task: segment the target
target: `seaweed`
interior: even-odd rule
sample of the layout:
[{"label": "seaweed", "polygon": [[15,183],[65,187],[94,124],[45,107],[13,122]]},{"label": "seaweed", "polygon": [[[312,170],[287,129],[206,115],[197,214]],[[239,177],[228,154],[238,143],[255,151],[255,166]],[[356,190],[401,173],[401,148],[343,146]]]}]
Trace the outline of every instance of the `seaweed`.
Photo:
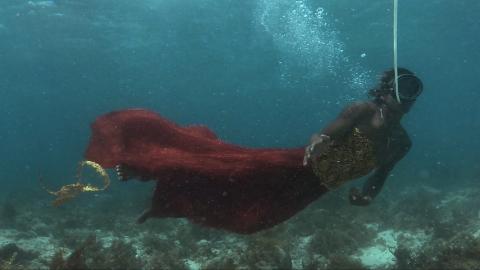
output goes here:
[{"label": "seaweed", "polygon": [[395,256],[396,266],[395,264],[395,269],[413,269],[415,265],[415,260],[417,259],[413,254],[413,253],[407,246],[402,243],[391,253]]},{"label": "seaweed", "polygon": [[332,270],[337,269],[354,270],[366,270],[368,269],[364,267],[359,260],[351,258],[351,257],[344,255],[334,255],[329,258],[329,262],[326,269]]},{"label": "seaweed", "polygon": [[336,224],[327,229],[320,229],[316,231],[310,241],[308,248],[309,252],[316,254],[320,254],[327,256],[338,254],[351,254],[357,249],[371,242],[376,234],[375,231],[355,222],[350,221],[350,222],[345,221],[341,222],[337,222]]},{"label": "seaweed", "polygon": [[206,266],[202,267],[202,270],[210,270],[227,269],[231,269],[231,270],[240,268],[239,264],[235,262],[234,258],[228,257],[224,258],[222,257],[218,257],[220,258],[216,258],[209,262]]},{"label": "seaweed", "polygon": [[25,267],[21,265],[16,263],[16,262],[17,252],[13,253],[9,259],[5,260],[0,260],[0,269],[3,270],[22,270],[26,269]]},{"label": "seaweed", "polygon": [[292,261],[288,244],[285,240],[285,238],[265,237],[258,237],[254,239],[250,242],[241,259],[250,269],[292,269]]},{"label": "seaweed", "polygon": [[81,246],[74,251],[65,259],[63,257],[63,250],[57,251],[50,263],[50,270],[65,269],[140,269],[143,265],[140,260],[136,256],[136,252],[132,246],[132,245],[120,240],[114,240],[110,246],[106,248],[102,247],[101,243],[97,241],[95,235],[90,235]]},{"label": "seaweed", "polygon": [[187,268],[182,257],[179,253],[179,249],[172,249],[165,252],[155,252],[149,261],[146,266],[147,269],[155,269],[176,270],[187,270]]},{"label": "seaweed", "polygon": [[95,240],[95,236],[91,236],[85,240],[83,244],[69,255],[65,260],[64,257],[64,250],[60,249],[54,255],[49,265],[50,270],[58,270],[63,269],[67,270],[80,269],[88,269],[86,264],[85,251],[88,245],[91,245]]},{"label": "seaweed", "polygon": [[462,232],[457,234],[447,241],[439,239],[435,239],[424,248],[415,254],[405,246],[401,246],[395,251],[396,263],[395,269],[425,269],[429,270],[442,269],[464,269],[469,270],[480,269],[480,240],[468,234]]},{"label": "seaweed", "polygon": [[118,268],[127,269],[138,269],[142,268],[143,264],[136,256],[136,251],[131,244],[125,242],[120,240],[114,240],[109,248],[104,249],[103,256],[102,260],[97,259],[97,263],[92,266],[96,269],[120,269]]},{"label": "seaweed", "polygon": [[23,263],[38,257],[38,253],[24,250],[19,247],[14,243],[10,243],[0,248],[0,259],[2,259],[6,261],[10,261],[12,258],[17,262]]},{"label": "seaweed", "polygon": [[428,268],[431,269],[480,269],[480,239],[477,239],[468,234],[460,233],[449,241],[441,245],[437,251],[436,261],[431,262],[431,267]]},{"label": "seaweed", "polygon": [[388,225],[396,229],[404,229],[408,230],[420,228],[433,229],[444,216],[442,214],[438,206],[440,199],[440,194],[425,189],[421,189],[413,193],[409,193],[408,196],[404,196],[392,206],[389,210],[391,218],[384,220]]}]

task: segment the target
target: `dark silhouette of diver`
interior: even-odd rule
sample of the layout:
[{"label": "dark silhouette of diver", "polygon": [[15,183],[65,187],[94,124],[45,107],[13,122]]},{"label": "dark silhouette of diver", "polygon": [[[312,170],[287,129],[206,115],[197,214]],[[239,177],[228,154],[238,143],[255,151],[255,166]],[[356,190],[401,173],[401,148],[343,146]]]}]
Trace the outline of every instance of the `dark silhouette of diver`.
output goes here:
[{"label": "dark silhouette of diver", "polygon": [[[375,167],[373,173],[365,183],[362,190],[355,188],[350,189],[349,200],[354,205],[368,205],[373,198],[378,195],[383,186],[386,179],[396,163],[404,157],[410,149],[412,144],[406,131],[401,124],[401,119],[411,108],[423,90],[423,85],[420,79],[407,69],[398,68],[398,94],[400,102],[396,98],[394,75],[393,69],[384,72],[377,87],[368,92],[372,99],[367,101],[358,102],[346,107],[335,120],[330,123],[320,132],[312,136],[310,145],[306,147],[304,165],[310,165],[312,161],[328,152],[329,147],[337,141],[341,141],[353,132],[357,132],[363,135],[372,148],[373,154],[369,158],[374,159]],[[368,158],[364,159],[364,164],[370,163]],[[341,170],[344,168],[330,168],[330,170]],[[333,183],[337,185],[342,183]]]}]

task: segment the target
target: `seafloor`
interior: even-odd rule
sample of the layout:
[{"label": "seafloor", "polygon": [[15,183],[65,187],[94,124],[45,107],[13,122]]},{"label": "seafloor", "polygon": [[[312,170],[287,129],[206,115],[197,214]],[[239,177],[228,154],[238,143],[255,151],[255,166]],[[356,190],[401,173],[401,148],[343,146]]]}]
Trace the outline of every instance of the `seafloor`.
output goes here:
[{"label": "seafloor", "polygon": [[114,183],[109,190],[96,194],[83,194],[78,198],[58,208],[51,206],[51,198],[39,187],[17,190],[5,197],[0,208],[0,269],[480,269],[480,189],[465,185],[446,192],[431,187],[419,185],[392,191],[387,189],[369,207],[352,207],[346,199],[347,187],[328,194],[288,221],[270,230],[247,236],[234,234],[194,225],[183,219],[160,219],[150,220],[142,225],[135,224],[135,218],[149,202],[151,184],[129,183]]}]

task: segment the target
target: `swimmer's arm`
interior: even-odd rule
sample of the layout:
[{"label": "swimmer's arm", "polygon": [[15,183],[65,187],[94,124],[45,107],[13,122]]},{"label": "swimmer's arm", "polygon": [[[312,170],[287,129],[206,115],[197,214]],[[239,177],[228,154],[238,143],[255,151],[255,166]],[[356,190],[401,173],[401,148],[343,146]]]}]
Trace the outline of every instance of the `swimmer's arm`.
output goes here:
[{"label": "swimmer's arm", "polygon": [[[390,173],[398,162],[408,153],[411,148],[412,143],[405,130],[401,126],[394,140],[398,140],[400,142],[395,145],[391,156],[387,158],[385,163],[378,167],[374,172],[366,181],[361,192],[351,190],[350,199],[351,203],[355,205],[366,205],[377,196],[380,192],[384,184]],[[352,195],[358,199],[356,200],[352,200]]]},{"label": "swimmer's arm", "polygon": [[357,102],[347,107],[340,113],[338,117],[324,128],[320,133],[329,136],[331,140],[334,140],[342,137],[346,134],[351,131],[356,124],[371,111],[371,106],[366,102]]},{"label": "swimmer's arm", "polygon": [[376,169],[374,173],[367,179],[363,186],[362,192],[362,196],[366,196],[368,198],[364,198],[368,200],[373,200],[380,192],[385,182],[385,181],[388,177],[390,172],[393,168],[383,167],[379,167],[381,168]]},{"label": "swimmer's arm", "polygon": [[306,146],[303,164],[304,166],[308,165],[313,156],[316,156],[323,152],[337,139],[342,137],[353,129],[354,126],[372,110],[370,104],[366,102],[357,102],[345,108],[340,115],[319,133],[313,134],[310,140],[310,145]]}]

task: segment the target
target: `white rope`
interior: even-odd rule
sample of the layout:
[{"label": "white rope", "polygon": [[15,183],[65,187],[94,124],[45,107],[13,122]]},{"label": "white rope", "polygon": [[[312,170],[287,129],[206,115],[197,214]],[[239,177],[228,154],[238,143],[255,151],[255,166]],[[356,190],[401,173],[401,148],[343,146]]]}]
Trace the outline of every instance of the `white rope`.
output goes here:
[{"label": "white rope", "polygon": [[395,92],[398,103],[402,103],[401,102],[398,90],[398,74],[397,53],[397,31],[398,11],[398,0],[394,0],[394,10],[393,31],[393,44],[394,64],[395,84]]}]

